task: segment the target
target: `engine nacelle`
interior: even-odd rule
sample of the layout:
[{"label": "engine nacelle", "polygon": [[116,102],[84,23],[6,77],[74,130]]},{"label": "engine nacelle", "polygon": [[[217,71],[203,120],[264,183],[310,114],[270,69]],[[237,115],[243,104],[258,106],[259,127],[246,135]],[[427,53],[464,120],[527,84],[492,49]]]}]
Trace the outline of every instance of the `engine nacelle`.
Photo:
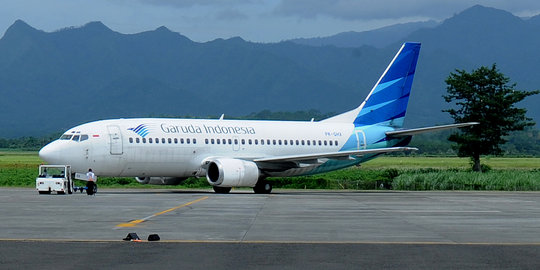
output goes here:
[{"label": "engine nacelle", "polygon": [[254,187],[259,179],[259,170],[257,166],[254,162],[235,159],[218,159],[210,161],[206,171],[207,180],[211,186],[227,187]]},{"label": "engine nacelle", "polygon": [[177,185],[181,183],[182,181],[186,180],[186,178],[174,177],[135,177],[136,181],[142,184],[161,185]]}]

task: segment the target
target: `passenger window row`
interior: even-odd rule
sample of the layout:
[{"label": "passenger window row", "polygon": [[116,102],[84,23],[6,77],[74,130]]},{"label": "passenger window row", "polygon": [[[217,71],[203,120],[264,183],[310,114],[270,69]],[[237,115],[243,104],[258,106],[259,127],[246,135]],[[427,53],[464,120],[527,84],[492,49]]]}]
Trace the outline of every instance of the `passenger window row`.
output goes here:
[{"label": "passenger window row", "polygon": [[338,146],[338,140],[297,140],[267,139],[225,139],[221,139],[205,139],[205,144],[235,144],[235,145],[239,144],[246,145],[246,144],[251,145],[289,145],[294,146],[292,145],[323,146]]},{"label": "passenger window row", "polygon": [[197,142],[195,138],[147,138],[135,138],[130,137],[129,139],[129,143],[136,143],[163,144],[196,144]]},{"label": "passenger window row", "polygon": [[[227,145],[225,144],[233,145],[231,144],[239,145],[237,144],[248,145],[288,145],[292,146],[296,145],[299,146],[338,146],[339,144],[337,140],[297,140],[267,139],[229,139],[225,139],[215,138],[210,139],[206,138],[205,140],[205,144],[220,144]],[[170,144],[196,144],[197,142],[195,138],[135,138],[129,137],[129,143]]]}]

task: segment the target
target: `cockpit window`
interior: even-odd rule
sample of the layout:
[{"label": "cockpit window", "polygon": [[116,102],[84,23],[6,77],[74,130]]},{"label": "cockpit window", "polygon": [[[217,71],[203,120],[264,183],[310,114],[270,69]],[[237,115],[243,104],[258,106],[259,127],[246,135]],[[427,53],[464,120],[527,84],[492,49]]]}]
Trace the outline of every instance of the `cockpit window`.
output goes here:
[{"label": "cockpit window", "polygon": [[72,137],[73,136],[69,134],[65,134],[61,136],[60,139],[61,140],[70,140]]},{"label": "cockpit window", "polygon": [[88,140],[89,136],[88,138],[88,135],[81,135],[80,140],[81,142],[87,140]]},{"label": "cockpit window", "polygon": [[72,139],[74,141],[79,141],[80,135],[74,135]]}]

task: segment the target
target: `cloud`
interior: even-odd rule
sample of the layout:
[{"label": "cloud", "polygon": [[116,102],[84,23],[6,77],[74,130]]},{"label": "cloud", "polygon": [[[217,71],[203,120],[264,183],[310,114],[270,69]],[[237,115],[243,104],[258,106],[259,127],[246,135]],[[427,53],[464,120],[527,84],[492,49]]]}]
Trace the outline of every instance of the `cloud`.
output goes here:
[{"label": "cloud", "polygon": [[380,0],[376,1],[368,0],[281,0],[273,12],[278,15],[304,18],[308,19],[323,16],[345,20],[367,20],[394,19],[416,17],[423,17],[433,19],[444,19],[472,6],[478,4],[506,10],[515,13],[527,13],[527,11],[540,9],[540,1],[534,0],[517,0],[513,1],[501,0],[440,0],[436,1],[430,0]]},{"label": "cloud", "polygon": [[255,2],[259,2],[259,0],[218,0],[220,1],[212,0],[139,0],[139,2],[152,5],[165,6],[169,6],[173,7],[182,8],[197,6],[204,6],[227,7],[233,7],[242,5],[246,4],[250,4]]},{"label": "cloud", "polygon": [[249,18],[247,15],[237,10],[233,9],[226,9],[217,12],[215,18],[218,20],[232,21],[235,20],[244,20]]},{"label": "cloud", "polygon": [[[194,14],[194,16],[202,16],[206,20],[211,19],[215,19],[218,21],[231,21],[248,19],[249,10],[253,7],[263,3],[268,0],[218,0],[220,1],[212,0],[138,0],[138,2],[145,6],[151,7],[164,8],[171,10],[173,12],[186,12]],[[126,1],[128,0],[110,0],[113,1]],[[129,4],[128,1],[124,4]]]}]

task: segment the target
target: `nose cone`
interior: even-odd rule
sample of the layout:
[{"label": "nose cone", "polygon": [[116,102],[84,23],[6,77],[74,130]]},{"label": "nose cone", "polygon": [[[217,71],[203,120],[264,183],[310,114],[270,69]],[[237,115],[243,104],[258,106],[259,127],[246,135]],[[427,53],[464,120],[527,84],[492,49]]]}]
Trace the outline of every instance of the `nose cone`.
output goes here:
[{"label": "nose cone", "polygon": [[39,157],[44,161],[49,164],[62,164],[59,162],[60,156],[60,152],[58,148],[58,144],[55,141],[43,147],[39,152]]}]

